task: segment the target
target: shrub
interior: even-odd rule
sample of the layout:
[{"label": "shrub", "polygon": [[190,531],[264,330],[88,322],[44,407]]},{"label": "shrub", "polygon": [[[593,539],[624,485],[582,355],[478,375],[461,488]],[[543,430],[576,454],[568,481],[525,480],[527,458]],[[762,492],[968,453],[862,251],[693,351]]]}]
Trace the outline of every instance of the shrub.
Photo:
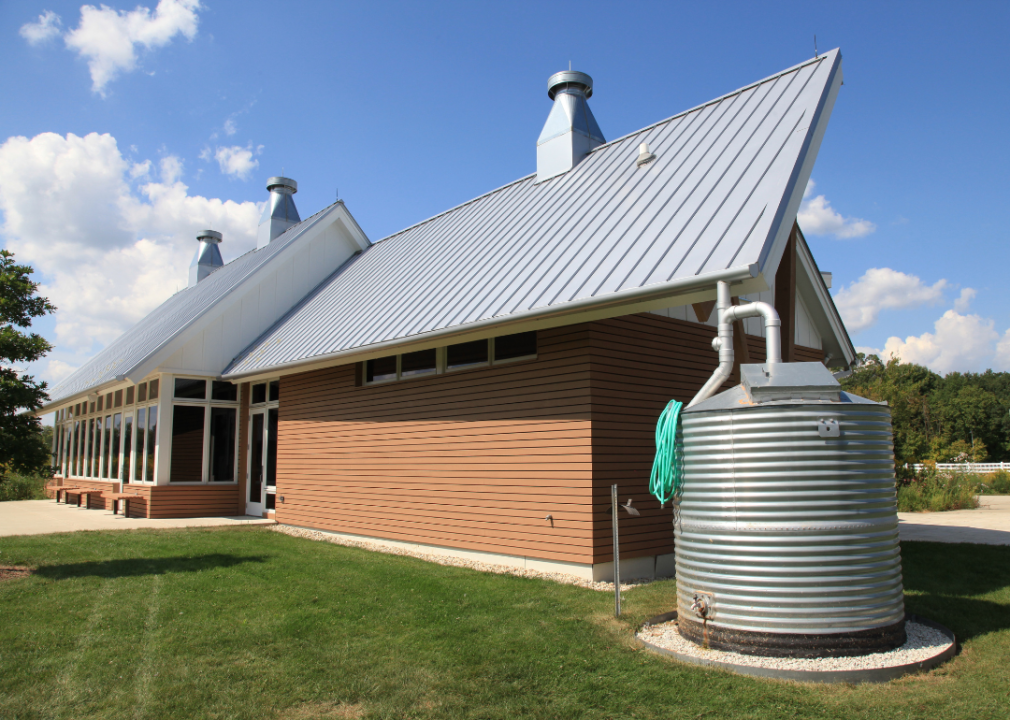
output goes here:
[{"label": "shrub", "polygon": [[11,472],[0,477],[0,501],[32,500],[37,499],[47,499],[44,488],[51,478],[41,474],[34,474],[28,475]]},{"label": "shrub", "polygon": [[1010,473],[1004,470],[1000,470],[985,476],[981,481],[979,490],[980,494],[1010,494]]},{"label": "shrub", "polygon": [[963,473],[940,473],[933,467],[925,467],[919,474],[910,480],[898,484],[897,491],[897,500],[898,510],[902,512],[934,512],[963,509],[973,509],[979,506],[978,494],[983,483],[981,477],[975,474]]}]

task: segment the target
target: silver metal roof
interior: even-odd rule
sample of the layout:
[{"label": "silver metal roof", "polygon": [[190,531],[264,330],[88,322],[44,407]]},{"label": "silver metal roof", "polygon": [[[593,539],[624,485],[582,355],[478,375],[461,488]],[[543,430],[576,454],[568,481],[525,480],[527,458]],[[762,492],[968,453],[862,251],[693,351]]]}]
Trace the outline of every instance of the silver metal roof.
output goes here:
[{"label": "silver metal roof", "polygon": [[[227,377],[250,375],[342,356],[460,328],[563,312],[577,306],[617,302],[638,292],[713,282],[715,277],[735,273],[753,275],[777,260],[792,224],[841,77],[839,52],[835,50],[750,86],[599,147],[568,173],[536,185],[533,174],[375,243],[330,278],[255,343],[224,372]],[[657,158],[640,169],[636,162],[641,142],[647,142]]]},{"label": "silver metal roof", "polygon": [[340,203],[335,203],[309,219],[290,229],[267,246],[247,253],[218,269],[197,284],[175,294],[72,374],[49,391],[50,401],[47,406],[55,404],[62,400],[124,377],[159,351],[272,259],[280,254],[305,232],[327,216]]}]

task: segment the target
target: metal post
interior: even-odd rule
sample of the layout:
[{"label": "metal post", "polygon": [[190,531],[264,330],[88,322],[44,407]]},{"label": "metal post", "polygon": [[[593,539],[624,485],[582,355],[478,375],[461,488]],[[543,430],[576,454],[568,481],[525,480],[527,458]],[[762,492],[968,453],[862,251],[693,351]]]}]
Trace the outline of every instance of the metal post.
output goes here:
[{"label": "metal post", "polygon": [[615,594],[615,617],[620,617],[621,613],[620,582],[619,559],[618,515],[618,487],[615,483],[612,487],[612,510],[613,544],[614,578]]}]

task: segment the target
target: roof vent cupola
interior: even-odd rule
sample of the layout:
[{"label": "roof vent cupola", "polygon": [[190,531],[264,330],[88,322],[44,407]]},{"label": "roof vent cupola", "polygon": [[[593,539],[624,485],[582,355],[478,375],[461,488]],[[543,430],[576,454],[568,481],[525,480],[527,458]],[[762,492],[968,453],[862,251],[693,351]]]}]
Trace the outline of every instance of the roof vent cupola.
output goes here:
[{"label": "roof vent cupola", "polygon": [[569,70],[556,73],[548,79],[548,96],[555,102],[537,142],[537,183],[566,172],[574,167],[594,148],[606,142],[586,100],[593,94],[593,82],[589,74]]},{"label": "roof vent cupola", "polygon": [[270,198],[259,223],[257,238],[257,248],[263,248],[289,228],[301,221],[293,199],[293,194],[297,192],[297,182],[289,178],[283,177],[270,177],[267,182],[267,189],[270,193]]},{"label": "roof vent cupola", "polygon": [[189,269],[189,288],[194,286],[224,264],[218,245],[223,240],[222,233],[211,230],[201,230],[197,236],[199,246]]}]

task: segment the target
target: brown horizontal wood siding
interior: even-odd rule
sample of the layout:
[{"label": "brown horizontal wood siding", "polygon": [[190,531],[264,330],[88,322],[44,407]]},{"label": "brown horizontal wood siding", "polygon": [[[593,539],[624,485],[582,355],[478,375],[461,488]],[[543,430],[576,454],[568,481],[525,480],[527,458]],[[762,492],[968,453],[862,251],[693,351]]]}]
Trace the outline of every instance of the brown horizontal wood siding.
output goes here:
[{"label": "brown horizontal wood siding", "polygon": [[[64,478],[62,484],[64,487],[72,487],[88,489],[95,489],[110,492],[118,492],[121,484],[117,481],[107,480]],[[91,509],[111,509],[112,506],[111,501],[106,502],[99,494],[93,494],[90,499]],[[82,507],[86,503],[82,501]]]},{"label": "brown horizontal wood siding", "polygon": [[[642,514],[637,518],[622,512],[620,516],[621,556],[629,558],[673,552],[672,506],[662,509],[648,489],[655,449],[655,425],[664,407],[672,398],[687,404],[713,372],[719,359],[710,344],[716,333],[715,327],[644,313],[591,323],[590,334],[593,445],[594,517],[610,522],[610,485],[617,483],[622,504],[631,497]],[[612,561],[612,538],[608,535],[595,535],[594,563]],[[746,335],[749,361],[756,364],[765,361],[765,338]],[[796,346],[796,361],[819,361],[824,356],[821,350]],[[733,375],[723,387],[727,389],[740,381]]]},{"label": "brown horizontal wood siding", "polygon": [[[712,326],[641,314],[540,332],[537,360],[432,377],[363,387],[356,383],[356,366],[335,367],[282,378],[279,441],[277,520],[282,523],[402,541],[589,564],[611,561],[610,484],[619,484],[622,502],[631,496],[642,511],[641,517],[621,516],[622,552],[628,558],[673,552],[672,509],[662,509],[648,492],[656,420],[669,398],[689,401],[716,367],[717,357],[710,344],[716,332]],[[764,361],[764,339],[746,336],[751,362]],[[820,351],[797,347],[798,359],[815,359]]]},{"label": "brown horizontal wood siding", "polygon": [[239,488],[238,484],[164,485],[151,485],[125,484],[122,492],[138,495],[137,499],[131,498],[129,506],[130,517],[159,518],[178,518],[224,516],[236,516],[241,514],[239,506]]},{"label": "brown horizontal wood siding", "polygon": [[607,531],[594,522],[593,505],[590,372],[587,325],[540,331],[537,359],[373,386],[356,386],[353,364],[281,378],[278,474],[276,519],[283,523],[403,541],[591,564],[594,535]]}]

